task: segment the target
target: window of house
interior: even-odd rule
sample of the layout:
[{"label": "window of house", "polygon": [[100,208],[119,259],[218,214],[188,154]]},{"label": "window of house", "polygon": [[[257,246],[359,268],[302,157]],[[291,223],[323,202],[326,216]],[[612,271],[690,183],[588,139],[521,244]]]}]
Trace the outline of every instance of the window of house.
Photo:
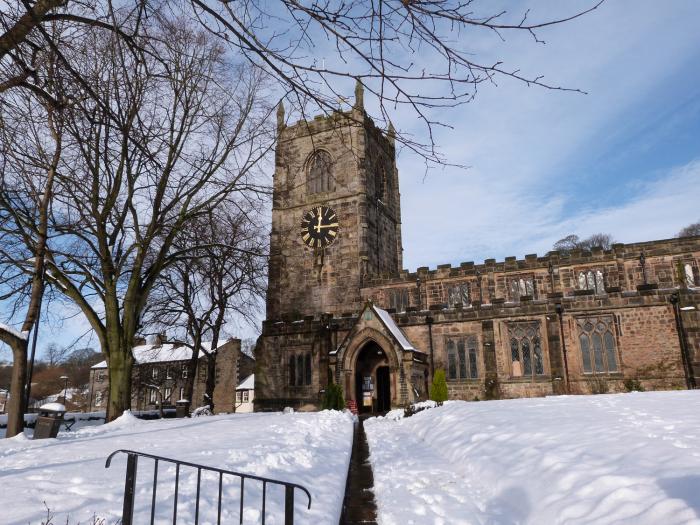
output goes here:
[{"label": "window of house", "polygon": [[187,379],[188,377],[188,369],[187,365],[182,365],[181,371],[181,375],[182,379]]},{"label": "window of house", "polygon": [[153,379],[158,379],[159,372],[157,367],[153,366],[155,367],[152,367],[151,374]]},{"label": "window of house", "polygon": [[167,366],[166,369],[166,379],[172,379],[173,377],[172,372],[172,368],[171,366]]},{"label": "window of house", "polygon": [[205,365],[203,366],[199,365],[198,371],[199,379],[203,381],[207,379],[208,372],[208,368],[205,363]]},{"label": "window of house", "polygon": [[540,336],[540,322],[524,322],[508,323],[508,333],[510,344],[510,353],[512,366],[511,371],[513,377],[531,377],[544,375],[544,360],[541,337]]},{"label": "window of house", "polygon": [[453,380],[462,379],[477,379],[479,375],[478,366],[478,348],[476,335],[460,338],[451,338],[446,341],[446,345],[448,362],[448,378]]},{"label": "window of house", "polygon": [[307,190],[309,194],[334,191],[335,188],[332,171],[332,160],[330,154],[324,150],[319,150],[312,155],[308,163]]},{"label": "window of house", "polygon": [[582,290],[593,290],[596,295],[605,293],[604,280],[603,271],[598,270],[579,271],[578,280],[578,287]]},{"label": "window of house", "polygon": [[170,387],[166,387],[164,391],[164,401],[168,403],[170,403],[171,400],[172,390]]},{"label": "window of house", "polygon": [[155,389],[150,389],[149,392],[149,401],[151,404],[155,404],[157,400],[157,390]]},{"label": "window of house", "polygon": [[249,400],[249,393],[246,389],[245,391],[243,391],[242,401],[245,403],[247,403]]},{"label": "window of house", "polygon": [[695,279],[693,270],[693,266],[689,263],[688,263],[684,265],[684,273],[686,285],[689,287],[691,287],[695,286]]},{"label": "window of house", "polygon": [[179,398],[180,400],[184,399],[184,394],[185,390],[184,387],[180,387],[179,394]]},{"label": "window of house", "polygon": [[405,312],[407,307],[410,305],[409,298],[409,293],[408,289],[395,289],[389,291],[389,308],[393,308],[397,312]]},{"label": "window of house", "polygon": [[103,397],[103,393],[101,391],[97,391],[95,395],[95,406],[101,406]]},{"label": "window of house", "polygon": [[511,299],[514,301],[518,301],[521,297],[526,296],[534,297],[535,293],[534,278],[532,277],[513,278],[510,282],[509,288]]},{"label": "window of house", "polygon": [[105,375],[103,371],[98,371],[96,375],[96,381],[99,382],[103,382],[105,377]]},{"label": "window of house", "polygon": [[617,355],[614,331],[614,321],[612,316],[600,316],[578,319],[577,322],[583,369],[584,373],[609,373],[618,371]]},{"label": "window of house", "polygon": [[237,391],[236,394],[236,401],[237,403],[241,403],[242,397],[242,393],[241,391]]},{"label": "window of house", "polygon": [[447,290],[448,305],[452,307],[458,304],[460,304],[467,307],[470,303],[469,290],[469,285],[466,283],[456,284],[448,285]]}]

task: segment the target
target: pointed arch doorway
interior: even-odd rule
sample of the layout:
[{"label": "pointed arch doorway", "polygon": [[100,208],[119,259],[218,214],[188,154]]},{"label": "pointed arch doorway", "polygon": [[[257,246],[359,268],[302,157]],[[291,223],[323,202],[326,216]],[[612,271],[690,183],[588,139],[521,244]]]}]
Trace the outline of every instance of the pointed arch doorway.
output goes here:
[{"label": "pointed arch doorway", "polygon": [[357,356],[354,368],[355,372],[355,398],[357,402],[359,413],[373,413],[385,412],[391,409],[391,376],[389,359],[380,345],[371,339],[363,345]]}]

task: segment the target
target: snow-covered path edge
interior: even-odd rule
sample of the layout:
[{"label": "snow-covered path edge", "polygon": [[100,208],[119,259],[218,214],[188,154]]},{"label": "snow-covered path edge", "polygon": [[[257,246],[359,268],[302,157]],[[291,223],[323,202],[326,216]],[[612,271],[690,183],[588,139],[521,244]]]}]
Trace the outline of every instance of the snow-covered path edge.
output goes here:
[{"label": "snow-covered path edge", "polygon": [[[243,414],[180,420],[141,421],[128,415],[109,425],[84,428],[76,432],[64,433],[56,440],[31,441],[22,436],[0,441],[0,521],[1,525],[39,524],[45,516],[44,500],[56,515],[54,523],[92,523],[92,514],[106,518],[106,524],[112,525],[120,517],[126,460],[123,455],[115,457],[111,469],[104,469],[104,462],[109,453],[118,449],[130,449],[205,465],[297,483],[307,488],[313,497],[311,511],[306,510],[306,496],[298,490],[295,495],[295,524],[337,524],[341,512],[352,445],[353,418],[340,412],[323,411],[318,413],[273,414]],[[160,466],[158,478],[156,523],[167,523],[173,508],[174,467]],[[148,523],[153,465],[144,460],[139,465],[135,514],[135,523]],[[196,475],[181,473],[178,503],[178,523],[194,522],[194,495],[196,491]],[[200,523],[216,522],[216,496],[218,477],[212,474],[210,480],[203,476],[202,491],[209,496],[200,500]],[[222,523],[238,523],[239,480],[225,478]],[[245,486],[244,524],[260,523],[261,486],[248,481]],[[266,524],[283,524],[284,490],[267,485]]]},{"label": "snow-covered path edge", "polygon": [[590,396],[568,396],[473,403],[452,402],[398,421],[378,417],[364,422],[373,469],[380,524],[571,524],[700,524],[700,391],[682,391]]}]

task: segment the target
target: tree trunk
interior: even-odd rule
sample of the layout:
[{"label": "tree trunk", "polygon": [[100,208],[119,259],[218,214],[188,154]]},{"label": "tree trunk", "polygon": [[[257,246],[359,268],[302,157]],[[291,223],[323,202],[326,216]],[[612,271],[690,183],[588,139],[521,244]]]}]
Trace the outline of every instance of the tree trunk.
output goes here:
[{"label": "tree trunk", "polygon": [[10,396],[7,413],[8,418],[6,434],[6,437],[12,437],[23,432],[24,426],[24,416],[22,408],[24,404],[25,387],[27,376],[27,354],[28,340],[22,340],[20,341],[14,341],[11,345],[13,356],[13,363],[11,379]]},{"label": "tree trunk", "polygon": [[130,346],[126,351],[119,349],[115,349],[111,351],[108,359],[109,381],[109,396],[106,419],[107,422],[112,421],[121,416],[125,410],[131,409],[131,383],[133,364],[133,359]]},{"label": "tree trunk", "polygon": [[207,354],[206,359],[207,373],[206,384],[206,393],[212,413],[214,412],[214,394],[216,375],[216,358],[217,352],[212,352],[214,353]]}]

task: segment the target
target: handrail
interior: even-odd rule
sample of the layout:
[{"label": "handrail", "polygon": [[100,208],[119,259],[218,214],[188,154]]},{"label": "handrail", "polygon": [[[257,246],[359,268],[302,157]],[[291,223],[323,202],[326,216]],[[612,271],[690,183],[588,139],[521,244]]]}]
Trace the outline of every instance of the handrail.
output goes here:
[{"label": "handrail", "polygon": [[181,466],[197,469],[197,489],[195,513],[195,525],[199,522],[199,506],[201,475],[202,470],[219,473],[218,502],[218,515],[217,524],[221,524],[222,492],[222,482],[224,474],[239,477],[241,481],[240,518],[240,523],[243,524],[244,488],[245,479],[249,479],[262,482],[263,486],[262,503],[262,524],[265,524],[266,492],[267,483],[285,486],[285,525],[294,525],[294,490],[299,489],[307,495],[308,501],[307,509],[311,508],[312,499],[308,490],[299,484],[212,467],[127,449],[118,449],[110,454],[106,459],[105,468],[109,468],[114,455],[121,453],[127,454],[127,468],[125,482],[122,525],[132,525],[134,505],[136,477],[138,457],[145,457],[155,461],[151,503],[151,516],[150,523],[154,524],[158,470],[159,461],[176,464],[175,488],[172,524],[177,523],[177,510],[180,468]]}]

